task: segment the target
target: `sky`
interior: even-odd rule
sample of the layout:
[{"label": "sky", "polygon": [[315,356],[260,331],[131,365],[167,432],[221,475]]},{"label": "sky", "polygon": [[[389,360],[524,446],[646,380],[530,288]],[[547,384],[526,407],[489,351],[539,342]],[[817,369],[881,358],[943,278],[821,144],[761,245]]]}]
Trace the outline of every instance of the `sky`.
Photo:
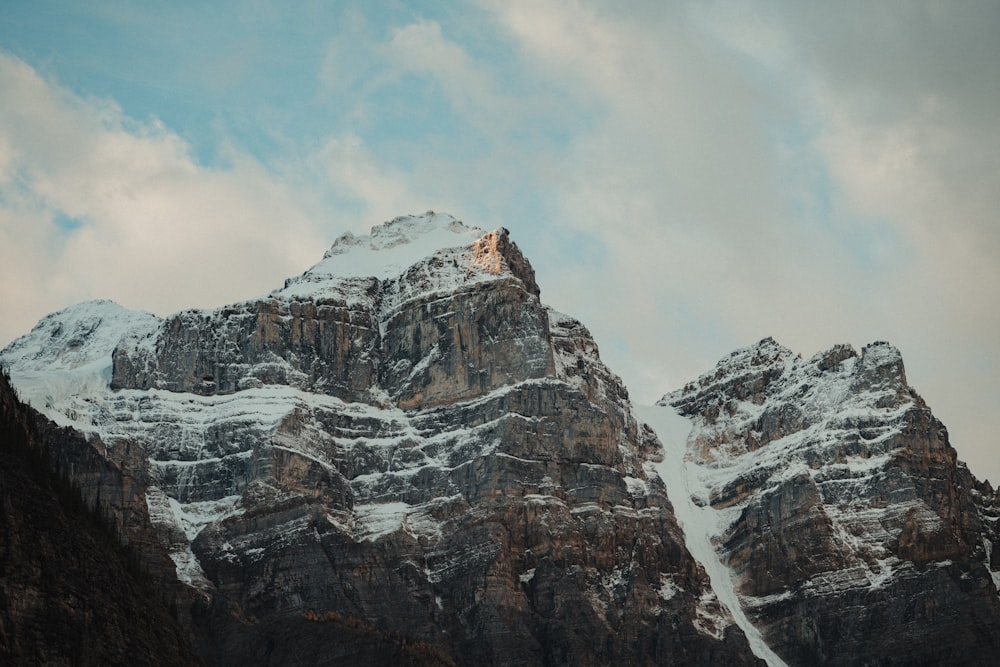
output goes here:
[{"label": "sky", "polygon": [[431,2],[170,2],[0,0],[0,347],[27,331],[44,315],[85,299],[106,298],[163,316],[188,307],[213,307],[265,294],[315,263],[342,232],[360,233],[398,215],[440,210],[486,230],[504,225],[535,267],[544,302],[585,322],[608,365],[623,377],[635,403],[650,403],[709,369],[730,352],[769,336],[807,358],[836,344],[889,340],[903,352],[909,381],[948,428],[952,443],[977,476],[1000,480],[1000,112],[1000,3],[991,1],[773,2],[528,0]]}]

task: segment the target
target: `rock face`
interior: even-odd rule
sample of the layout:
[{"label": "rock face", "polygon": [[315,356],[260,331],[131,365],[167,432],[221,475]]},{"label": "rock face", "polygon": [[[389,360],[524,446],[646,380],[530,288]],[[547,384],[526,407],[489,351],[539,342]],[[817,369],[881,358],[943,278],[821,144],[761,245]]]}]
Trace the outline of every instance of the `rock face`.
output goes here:
[{"label": "rock face", "polygon": [[[537,298],[539,293],[532,269],[502,228],[458,247],[437,249],[428,257],[413,257],[413,263],[398,274],[381,278],[337,274],[338,261],[361,242],[353,237],[339,239],[324,261],[268,298],[237,304],[210,312],[186,311],[168,318],[159,330],[133,345],[115,348],[112,389],[160,389],[204,395],[226,394],[275,384],[333,396],[348,402],[377,403],[382,394],[404,409],[463,401],[523,380],[553,375],[553,355],[547,340],[548,312]],[[369,246],[377,252],[411,244],[407,234],[427,233],[422,224],[436,225],[429,230],[456,237],[450,243],[468,240],[470,229],[451,219],[444,232],[442,216],[415,219],[402,218],[376,229]]]},{"label": "rock face", "polygon": [[[265,297],[204,311],[185,311],[163,319],[103,301],[80,304],[45,318],[0,354],[25,405],[0,381],[1,422],[18,443],[0,465],[0,567],[0,661],[100,664],[217,664],[604,665],[608,664],[801,665],[995,664],[1000,647],[1000,495],[959,462],[943,426],[907,382],[899,351],[881,342],[857,351],[841,345],[805,361],[770,339],[732,354],[706,374],[642,413],[649,427],[638,420],[621,380],[601,362],[596,345],[584,325],[543,305],[533,270],[504,228],[485,233],[442,214],[391,220],[365,236],[342,235],[318,264]],[[53,531],[37,530],[39,513],[56,516]]]},{"label": "rock face", "polygon": [[0,663],[7,665],[160,665],[198,664],[183,627],[169,612],[156,588],[153,574],[140,572],[141,551],[134,548],[122,549],[115,537],[115,525],[89,508],[86,494],[52,469],[57,459],[66,460],[91,448],[78,434],[57,429],[19,401],[6,376],[0,374]]},{"label": "rock face", "polygon": [[711,529],[719,555],[731,568],[744,607],[773,649],[790,664],[995,664],[1000,645],[1000,611],[995,580],[990,571],[998,514],[994,490],[976,482],[949,444],[947,431],[907,382],[899,351],[885,343],[875,343],[858,352],[841,345],[805,361],[768,338],[721,361],[715,369],[661,401],[692,420],[686,463],[696,501],[714,507],[717,521]]},{"label": "rock face", "polygon": [[142,546],[145,560],[173,566],[174,581],[160,581],[204,661],[213,664],[574,664],[759,664],[741,631],[715,596],[704,571],[688,551],[655,465],[663,455],[659,441],[636,420],[621,380],[604,366],[585,326],[542,305],[532,269],[504,229],[486,233],[439,214],[392,220],[363,237],[341,236],[321,262],[267,297],[208,311],[186,311],[163,320],[104,302],[88,303],[52,315],[0,354],[22,396],[58,423],[88,435],[94,460],[95,503],[118,521],[122,540]]}]

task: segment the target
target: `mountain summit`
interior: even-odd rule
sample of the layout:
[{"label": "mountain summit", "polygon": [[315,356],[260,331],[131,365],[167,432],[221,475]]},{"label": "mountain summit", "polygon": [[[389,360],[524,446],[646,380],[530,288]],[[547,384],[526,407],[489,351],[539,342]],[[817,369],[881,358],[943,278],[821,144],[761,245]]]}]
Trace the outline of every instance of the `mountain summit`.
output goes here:
[{"label": "mountain summit", "polygon": [[996,521],[994,492],[974,479],[949,443],[947,431],[908,382],[899,350],[884,342],[871,343],[859,351],[842,344],[804,360],[769,338],[720,360],[716,368],[662,399],[660,406],[672,407],[691,421],[684,464],[693,502],[705,508],[703,529],[731,572],[741,603],[773,649],[791,664],[991,664],[1000,645],[1000,609],[991,554]]},{"label": "mountain summit", "polygon": [[[210,664],[692,664],[845,664],[984,663],[998,650],[1000,611],[992,570],[997,498],[958,462],[944,429],[907,382],[899,351],[881,342],[857,351],[841,345],[805,361],[770,338],[733,354],[638,418],[621,381],[603,362],[586,326],[543,305],[531,265],[503,227],[487,233],[441,213],[395,218],[363,236],[342,235],[317,264],[266,296],[206,310],[187,310],[163,318],[91,301],[48,316],[0,353],[18,395],[47,440],[35,449],[104,519],[145,570],[203,662]],[[0,599],[0,654],[15,660],[24,611]]]},{"label": "mountain summit", "polygon": [[479,228],[468,226],[449,215],[431,211],[419,216],[402,216],[372,228],[370,235],[358,236],[348,232],[341,236],[325,254],[323,260],[298,277],[287,280],[283,288],[273,293],[277,296],[319,296],[324,288],[337,289],[342,287],[345,280],[371,278],[383,281],[397,279],[410,270],[427,262],[433,262],[437,289],[445,289],[480,280],[486,280],[506,272],[518,274],[526,270],[525,275],[518,275],[537,296],[537,287],[529,265],[509,241],[509,232],[502,228],[489,233]]}]

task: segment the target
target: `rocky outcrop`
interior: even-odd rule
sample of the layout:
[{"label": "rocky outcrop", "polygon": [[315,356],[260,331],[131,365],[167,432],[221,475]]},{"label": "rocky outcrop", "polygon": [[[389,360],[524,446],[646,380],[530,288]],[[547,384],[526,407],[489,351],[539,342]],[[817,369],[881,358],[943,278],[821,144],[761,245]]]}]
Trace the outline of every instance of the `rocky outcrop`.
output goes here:
[{"label": "rocky outcrop", "polygon": [[[542,305],[533,270],[505,230],[475,231],[444,215],[392,220],[365,237],[341,236],[321,262],[267,297],[209,311],[187,311],[160,321],[102,304],[79,307],[47,320],[0,355],[29,399],[68,427],[94,433],[95,446],[121,478],[114,494],[142,503],[159,553],[167,553],[187,597],[176,598],[199,653],[210,664],[382,664],[399,660],[419,664],[758,664],[748,645],[687,548],[655,466],[663,451],[651,432],[638,424],[620,379],[604,366],[585,326]],[[71,360],[59,332],[84,332]],[[122,539],[139,540],[141,522],[130,522]]]},{"label": "rocky outcrop", "polygon": [[718,551],[735,575],[744,606],[775,651],[791,664],[992,664],[1000,646],[1000,604],[988,567],[990,518],[993,505],[992,491],[977,484],[949,444],[946,430],[907,382],[899,351],[885,343],[870,344],[859,353],[842,345],[804,361],[768,338],[719,362],[717,368],[664,399],[694,423],[688,442],[688,473],[697,482],[698,500],[716,509],[720,527],[715,535]]},{"label": "rocky outcrop", "polygon": [[[375,361],[367,353],[377,347],[378,329],[368,310],[337,299],[302,302],[268,298],[222,308],[212,312],[186,311],[167,318],[156,337],[145,347],[120,347],[115,350],[112,383],[114,389],[159,389],[205,395],[235,392],[244,389],[276,384],[321,391],[350,398],[359,396],[374,383]],[[378,290],[374,279],[370,284],[357,286],[361,293]]]},{"label": "rocky outcrop", "polygon": [[[118,540],[122,524],[135,525],[123,506],[119,515],[109,516],[96,501],[93,487],[78,486],[98,473],[92,467],[87,475],[65,477],[66,465],[72,457],[86,469],[90,444],[77,434],[58,430],[18,399],[5,374],[0,374],[0,601],[0,664],[88,665],[190,665],[198,662],[182,625],[168,611],[156,572],[148,569],[169,560],[133,543],[123,549]],[[104,474],[104,490],[122,499],[111,475]]]},{"label": "rocky outcrop", "polygon": [[[467,399],[525,379],[545,377],[553,373],[546,311],[537,298],[539,291],[533,271],[504,228],[475,239],[471,246],[440,250],[415,262],[400,274],[384,278],[352,276],[324,281],[321,269],[309,272],[267,298],[236,304],[211,311],[185,311],[167,319],[158,331],[113,351],[112,389],[158,389],[212,396],[275,384],[328,394],[350,402],[377,402],[376,388],[387,392],[401,408],[425,406]],[[323,285],[303,293],[298,287]],[[335,264],[340,252],[326,258]]]}]

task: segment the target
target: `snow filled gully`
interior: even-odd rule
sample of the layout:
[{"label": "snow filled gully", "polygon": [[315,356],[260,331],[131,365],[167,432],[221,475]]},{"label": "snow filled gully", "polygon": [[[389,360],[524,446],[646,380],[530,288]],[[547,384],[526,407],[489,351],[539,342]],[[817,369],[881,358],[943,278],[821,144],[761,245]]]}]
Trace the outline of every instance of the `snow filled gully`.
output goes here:
[{"label": "snow filled gully", "polygon": [[699,507],[692,499],[692,489],[703,492],[697,479],[690,479],[685,458],[687,438],[691,430],[691,423],[672,408],[659,406],[643,406],[637,408],[637,413],[656,433],[664,448],[664,460],[654,467],[666,486],[677,519],[684,533],[687,547],[696,560],[701,563],[709,577],[715,594],[747,637],[751,650],[771,667],[787,665],[766,643],[760,632],[749,620],[741,607],[729,569],[720,560],[712,543],[712,538],[717,529],[716,511],[709,506]]}]

